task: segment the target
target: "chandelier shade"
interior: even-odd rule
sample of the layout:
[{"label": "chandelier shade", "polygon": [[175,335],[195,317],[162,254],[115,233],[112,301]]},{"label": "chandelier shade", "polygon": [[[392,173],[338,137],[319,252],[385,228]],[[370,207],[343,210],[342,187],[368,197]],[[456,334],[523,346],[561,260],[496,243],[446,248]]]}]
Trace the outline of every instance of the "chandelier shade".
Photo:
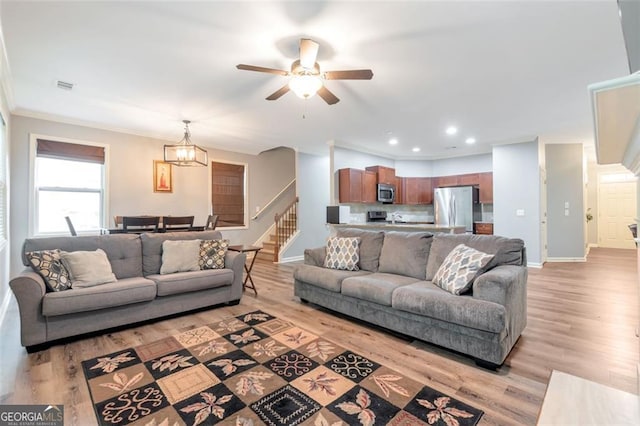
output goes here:
[{"label": "chandelier shade", "polygon": [[170,144],[164,145],[164,161],[179,166],[207,166],[208,158],[207,151],[191,142],[189,126],[190,122],[189,120],[182,120],[185,124],[185,131],[183,139],[177,144]]}]

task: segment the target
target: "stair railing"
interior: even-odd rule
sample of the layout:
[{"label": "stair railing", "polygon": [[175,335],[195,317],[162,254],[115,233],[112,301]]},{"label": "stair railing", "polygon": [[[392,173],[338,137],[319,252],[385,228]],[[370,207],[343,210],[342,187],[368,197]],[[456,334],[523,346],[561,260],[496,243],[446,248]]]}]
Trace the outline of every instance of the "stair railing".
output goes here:
[{"label": "stair railing", "polygon": [[274,262],[279,262],[279,253],[280,249],[287,241],[298,229],[298,224],[297,207],[299,199],[297,196],[285,209],[281,214],[275,214],[275,234],[276,238],[274,252]]},{"label": "stair railing", "polygon": [[255,220],[274,203],[296,182],[295,178],[290,182],[277,194],[256,213],[252,218],[252,220]]}]

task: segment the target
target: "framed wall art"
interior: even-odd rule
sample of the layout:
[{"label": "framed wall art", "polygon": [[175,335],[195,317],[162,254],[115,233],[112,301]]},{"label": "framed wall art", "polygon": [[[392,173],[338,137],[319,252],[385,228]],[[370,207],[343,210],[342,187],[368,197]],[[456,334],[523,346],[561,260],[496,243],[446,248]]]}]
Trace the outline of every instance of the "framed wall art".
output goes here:
[{"label": "framed wall art", "polygon": [[153,184],[154,192],[173,193],[172,172],[172,165],[163,161],[157,160],[153,160]]}]

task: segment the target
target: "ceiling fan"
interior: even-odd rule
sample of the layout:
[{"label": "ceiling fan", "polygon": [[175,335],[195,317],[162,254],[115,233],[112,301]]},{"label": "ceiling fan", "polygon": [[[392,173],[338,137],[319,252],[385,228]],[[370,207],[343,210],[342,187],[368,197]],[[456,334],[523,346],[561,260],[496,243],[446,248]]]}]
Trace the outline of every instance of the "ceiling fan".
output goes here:
[{"label": "ceiling fan", "polygon": [[311,97],[317,93],[327,104],[332,105],[340,101],[335,95],[324,86],[324,80],[371,80],[374,73],[369,69],[353,70],[331,71],[321,72],[319,65],[316,61],[319,48],[319,44],[312,39],[300,39],[299,52],[300,59],[293,62],[289,71],[243,64],[236,65],[238,69],[268,73],[289,77],[289,82],[281,88],[266,98],[266,100],[276,100],[291,90],[298,96],[304,99]]}]

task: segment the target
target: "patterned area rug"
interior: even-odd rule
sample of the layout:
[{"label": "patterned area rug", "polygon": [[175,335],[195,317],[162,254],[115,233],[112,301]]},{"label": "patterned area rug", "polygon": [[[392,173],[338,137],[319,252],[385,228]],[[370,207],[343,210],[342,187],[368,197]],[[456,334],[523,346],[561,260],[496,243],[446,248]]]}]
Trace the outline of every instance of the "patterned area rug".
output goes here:
[{"label": "patterned area rug", "polygon": [[99,424],[104,425],[128,424],[156,426],[227,424],[232,425],[303,425],[326,426],[351,425],[476,425],[483,412],[425,386],[365,357],[262,311],[256,311],[189,330],[149,344],[123,350],[82,362]]}]

